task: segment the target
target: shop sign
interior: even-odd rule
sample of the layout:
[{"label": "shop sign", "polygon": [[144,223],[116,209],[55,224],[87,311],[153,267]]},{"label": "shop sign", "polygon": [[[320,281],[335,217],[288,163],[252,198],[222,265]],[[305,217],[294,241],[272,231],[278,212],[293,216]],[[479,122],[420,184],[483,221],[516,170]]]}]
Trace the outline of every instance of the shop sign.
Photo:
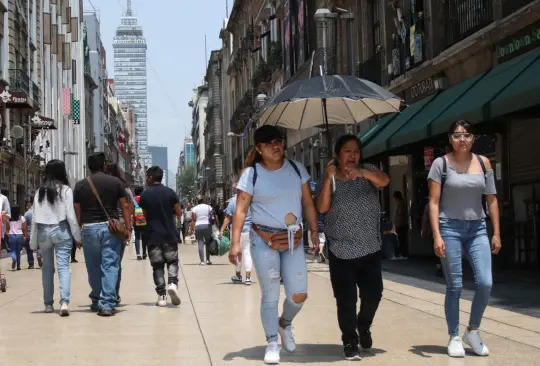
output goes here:
[{"label": "shop sign", "polygon": [[320,147],[319,150],[319,158],[322,159],[327,159],[329,155],[329,151],[327,147]]},{"label": "shop sign", "polygon": [[407,90],[405,98],[406,102],[410,104],[425,98],[435,93],[436,91],[434,79],[440,76],[434,75],[414,85]]},{"label": "shop sign", "polygon": [[433,147],[424,147],[424,162],[425,170],[430,170],[432,165],[434,161],[434,154],[435,152]]},{"label": "shop sign", "polygon": [[520,55],[536,47],[540,46],[540,21],[535,23],[515,33],[511,36],[506,38],[497,44],[495,48],[496,50],[496,57],[499,63],[503,62]]}]

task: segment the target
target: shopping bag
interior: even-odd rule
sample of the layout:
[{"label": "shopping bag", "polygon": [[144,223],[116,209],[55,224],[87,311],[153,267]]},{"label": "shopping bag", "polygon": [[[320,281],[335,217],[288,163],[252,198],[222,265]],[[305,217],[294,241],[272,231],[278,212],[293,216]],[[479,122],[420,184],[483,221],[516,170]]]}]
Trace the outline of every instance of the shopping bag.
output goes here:
[{"label": "shopping bag", "polygon": [[211,256],[217,256],[219,252],[219,231],[214,229],[213,232],[212,237],[209,244],[208,245],[208,251]]},{"label": "shopping bag", "polygon": [[225,255],[228,251],[229,253],[231,243],[228,237],[224,236],[223,235],[220,241],[219,239],[218,246],[218,255],[221,256]]}]

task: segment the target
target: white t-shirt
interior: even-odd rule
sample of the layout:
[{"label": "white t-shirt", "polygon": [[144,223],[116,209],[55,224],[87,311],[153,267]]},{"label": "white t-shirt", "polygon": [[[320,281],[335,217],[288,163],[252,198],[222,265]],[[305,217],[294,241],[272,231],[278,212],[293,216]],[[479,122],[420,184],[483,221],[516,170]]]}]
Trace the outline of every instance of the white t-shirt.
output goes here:
[{"label": "white t-shirt", "polygon": [[206,225],[210,225],[209,217],[212,215],[212,207],[206,204],[199,204],[192,209],[192,212],[196,215],[196,219],[195,226]]}]

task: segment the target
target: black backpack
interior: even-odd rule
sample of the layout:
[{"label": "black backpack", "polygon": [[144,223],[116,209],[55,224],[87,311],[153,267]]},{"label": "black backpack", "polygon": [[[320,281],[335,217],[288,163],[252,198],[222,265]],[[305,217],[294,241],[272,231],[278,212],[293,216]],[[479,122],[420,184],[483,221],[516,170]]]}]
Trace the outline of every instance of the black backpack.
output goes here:
[{"label": "black backpack", "polygon": [[[447,169],[448,171],[446,156],[443,156],[443,170],[441,176],[441,186],[440,197],[442,197],[444,187],[447,177]],[[486,195],[482,194],[482,205],[486,218],[489,218],[488,213],[488,209]],[[487,180],[485,176],[486,176],[487,170],[485,165],[484,162],[481,157],[476,154],[473,155],[478,159],[478,160],[480,164],[487,184]]]}]

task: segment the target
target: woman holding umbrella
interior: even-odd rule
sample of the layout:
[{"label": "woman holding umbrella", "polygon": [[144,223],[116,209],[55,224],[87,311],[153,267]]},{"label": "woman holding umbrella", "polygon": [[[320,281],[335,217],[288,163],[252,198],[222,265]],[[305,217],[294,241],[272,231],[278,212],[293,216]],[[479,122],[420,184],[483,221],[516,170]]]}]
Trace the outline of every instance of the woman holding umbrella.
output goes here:
[{"label": "woman holding umbrella", "polygon": [[[359,343],[365,350],[373,347],[370,328],[382,296],[383,287],[381,263],[380,207],[378,193],[378,189],[389,185],[389,176],[370,164],[361,164],[361,142],[355,135],[344,135],[337,140],[335,147],[335,159],[328,164],[325,179],[317,199],[318,212],[325,214],[324,228],[327,240],[331,283],[336,300],[338,320],[344,347],[344,355],[347,360],[360,360]],[[359,287],[361,300],[360,311],[357,315],[358,291]],[[333,191],[333,180],[335,180],[335,191]]]},{"label": "woman holding umbrella", "polygon": [[[307,219],[311,228],[317,228],[317,217],[308,182],[310,178],[304,166],[300,163],[285,159],[284,153],[283,138],[279,130],[272,126],[264,126],[256,130],[254,137],[255,145],[246,160],[246,168],[237,185],[237,206],[234,214],[232,230],[232,243],[229,255],[230,263],[237,264],[242,256],[241,233],[248,210],[251,207],[252,223],[250,239],[252,260],[257,271],[262,294],[261,303],[261,315],[268,345],[264,358],[265,364],[279,364],[280,358],[278,343],[278,333],[281,337],[282,345],[287,352],[293,352],[296,348],[291,324],[307,298],[307,271],[303,246],[301,225],[303,214]],[[281,316],[278,318],[278,305],[280,293],[280,279],[283,279],[286,295]],[[317,230],[313,230],[311,234],[314,247],[318,249],[319,239]]]}]

